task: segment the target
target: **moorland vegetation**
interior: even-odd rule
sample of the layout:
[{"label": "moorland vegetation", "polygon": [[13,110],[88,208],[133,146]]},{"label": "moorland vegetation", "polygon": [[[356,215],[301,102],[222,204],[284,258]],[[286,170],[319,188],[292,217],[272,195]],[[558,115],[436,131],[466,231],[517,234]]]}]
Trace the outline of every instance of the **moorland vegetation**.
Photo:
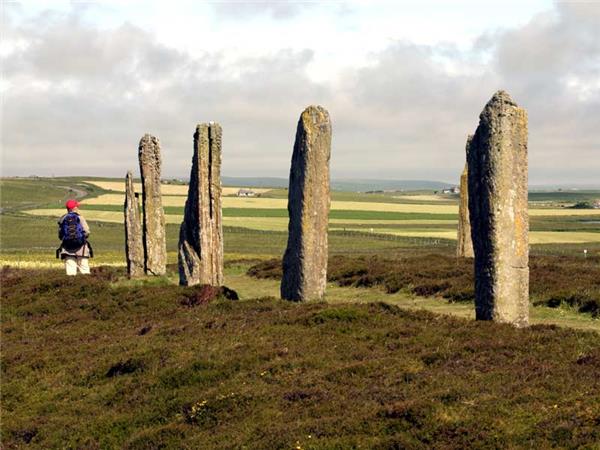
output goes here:
[{"label": "moorland vegetation", "polygon": [[[452,196],[432,201],[431,192],[406,195],[333,192],[333,199],[357,204],[355,210],[332,210],[335,227],[330,230],[329,282],[325,302],[298,305],[277,300],[279,266],[287,235],[284,230],[250,227],[252,217],[283,219],[284,208],[261,208],[261,200],[285,198],[285,190],[268,190],[250,204],[224,209],[224,214],[239,221],[224,228],[225,284],[239,294],[239,301],[223,298],[206,303],[200,288],[177,287],[176,255],[179,227],[176,222],[167,225],[168,273],[164,276],[135,281],[125,278],[122,222],[90,220],[96,253],[90,278],[66,279],[53,255],[57,242],[54,215],[31,215],[30,211],[58,209],[67,197],[84,190],[83,210],[121,214],[120,204],[86,204],[86,200],[120,193],[104,189],[88,178],[2,180],[0,226],[2,361],[2,415],[1,440],[3,448],[226,448],[246,446],[264,448],[492,448],[529,447],[592,448],[600,439],[600,356],[598,315],[600,244],[597,213],[565,207],[598,196],[597,192],[533,194],[531,226],[535,232],[551,232],[546,242],[531,246],[531,327],[520,330],[501,324],[473,322],[471,261],[455,259],[455,240],[423,236],[423,232],[456,230],[456,215],[436,212],[436,205],[456,206]],[[404,212],[359,209],[362,203],[401,204]],[[586,233],[583,241],[563,243],[552,241],[555,236],[579,236]],[[415,203],[431,208],[429,213],[409,211]],[[412,236],[388,232],[407,229],[419,233]],[[166,214],[179,215],[182,207],[173,205]],[[427,193],[426,201],[414,198]]]}]

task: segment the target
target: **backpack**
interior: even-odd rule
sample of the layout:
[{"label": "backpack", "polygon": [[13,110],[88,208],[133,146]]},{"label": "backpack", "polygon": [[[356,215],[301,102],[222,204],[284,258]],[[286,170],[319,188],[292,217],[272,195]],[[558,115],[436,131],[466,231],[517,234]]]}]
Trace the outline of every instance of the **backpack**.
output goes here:
[{"label": "backpack", "polygon": [[82,247],[85,243],[85,234],[79,216],[74,213],[68,213],[63,219],[61,223],[60,233],[60,237],[62,240],[62,244],[63,248],[69,251],[75,251]]}]

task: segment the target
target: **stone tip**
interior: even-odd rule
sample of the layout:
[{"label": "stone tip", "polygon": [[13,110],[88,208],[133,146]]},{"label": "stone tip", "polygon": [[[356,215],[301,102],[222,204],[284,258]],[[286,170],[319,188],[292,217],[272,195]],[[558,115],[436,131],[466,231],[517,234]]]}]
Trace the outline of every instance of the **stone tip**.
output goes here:
[{"label": "stone tip", "polygon": [[486,106],[489,107],[495,107],[501,104],[508,104],[514,106],[518,106],[517,104],[506,91],[502,90],[497,90],[494,94]]},{"label": "stone tip", "polygon": [[323,113],[328,114],[327,110],[323,107],[319,105],[310,105],[305,108],[304,112],[318,112],[316,111]]},{"label": "stone tip", "polygon": [[158,143],[158,138],[154,136],[149,133],[145,133],[140,140],[140,144],[151,142]]},{"label": "stone tip", "polygon": [[196,130],[198,130],[204,127],[209,127],[220,126],[220,124],[218,122],[214,121],[211,121],[207,122],[203,122],[197,123],[196,128]]},{"label": "stone tip", "polygon": [[301,118],[305,121],[307,121],[315,125],[329,124],[330,120],[329,114],[327,110],[323,107],[319,105],[308,105],[302,113]]}]

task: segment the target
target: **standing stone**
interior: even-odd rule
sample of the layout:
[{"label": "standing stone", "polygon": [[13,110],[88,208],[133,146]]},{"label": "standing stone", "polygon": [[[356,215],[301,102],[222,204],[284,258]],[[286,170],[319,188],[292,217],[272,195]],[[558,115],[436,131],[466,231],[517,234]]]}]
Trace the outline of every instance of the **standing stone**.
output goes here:
[{"label": "standing stone", "polygon": [[510,323],[518,327],[528,326],[529,308],[528,292],[529,284],[528,251],[528,172],[527,149],[527,115],[525,109],[519,108],[505,91],[497,91],[481,112],[479,124],[468,151],[468,175],[469,207],[475,258],[474,263],[475,275],[476,319]]},{"label": "standing stone", "polygon": [[[467,257],[471,258],[474,256],[469,215],[468,200],[468,166],[466,163],[460,178],[460,195],[459,212],[457,238],[457,257]],[[472,139],[472,134],[467,139],[466,150],[468,155],[470,143]]]},{"label": "standing stone", "polygon": [[319,106],[308,106],[301,115],[298,123],[290,170],[288,207],[289,219],[287,248],[283,260],[283,276],[281,284],[281,295],[284,300],[301,301],[322,299],[326,285],[328,249],[328,217],[330,205],[330,181],[329,166],[331,146],[331,124],[328,111]]},{"label": "standing stone", "polygon": [[164,275],[166,271],[166,245],[165,220],[161,196],[161,161],[160,144],[158,138],[147,134],[140,140],[138,153],[142,183],[143,210],[144,259],[145,273],[151,275]]},{"label": "standing stone", "polygon": [[221,181],[220,174],[221,164],[222,130],[220,124],[212,123],[198,125],[194,137],[194,149],[188,196],[185,207],[184,218],[180,228],[178,261],[179,267],[180,284],[189,286],[199,284],[218,286],[223,285],[223,245],[221,195]]},{"label": "standing stone", "polygon": [[142,231],[141,216],[138,199],[134,189],[133,178],[132,172],[128,171],[126,177],[125,201],[124,206],[125,237],[126,243],[126,253],[127,271],[129,278],[136,278],[144,275],[144,257]]}]

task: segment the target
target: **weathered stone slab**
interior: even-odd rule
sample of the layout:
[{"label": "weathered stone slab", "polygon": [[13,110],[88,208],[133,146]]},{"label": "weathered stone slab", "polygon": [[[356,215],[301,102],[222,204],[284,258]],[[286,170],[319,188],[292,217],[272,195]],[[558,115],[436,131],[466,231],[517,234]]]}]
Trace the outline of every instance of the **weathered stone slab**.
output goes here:
[{"label": "weathered stone slab", "polygon": [[166,240],[164,211],[162,206],[161,189],[161,157],[159,139],[146,133],[140,141],[138,153],[142,183],[143,207],[143,224],[145,267],[146,274],[153,275],[162,275],[166,273]]},{"label": "weathered stone slab", "polygon": [[528,325],[529,310],[528,225],[528,206],[527,115],[525,110],[519,107],[505,91],[497,91],[480,114],[480,122],[469,148],[468,159],[469,208],[474,252],[476,319],[481,320],[491,320],[508,323],[520,327]]},{"label": "weathered stone slab", "polygon": [[134,188],[132,171],[128,171],[126,177],[125,201],[124,206],[124,216],[127,271],[129,278],[137,278],[144,275],[144,256],[141,217],[139,202]]},{"label": "weathered stone slab", "polygon": [[179,249],[178,257],[180,281],[181,285],[195,285],[199,284],[215,286],[221,286],[223,282],[223,245],[221,191],[221,180],[220,176],[221,164],[222,130],[220,124],[212,123],[198,125],[194,137],[194,150],[190,180],[183,221],[180,228]]},{"label": "weathered stone slab", "polygon": [[[459,212],[457,236],[457,257],[467,257],[471,258],[474,256],[469,215],[468,200],[468,166],[466,163],[460,178],[460,195]],[[467,137],[466,152],[468,154],[470,143],[472,139],[472,135]]]},{"label": "weathered stone slab", "polygon": [[308,106],[301,115],[298,123],[291,165],[288,196],[289,232],[287,247],[283,260],[283,274],[281,286],[281,295],[283,299],[294,301],[318,300],[323,297],[326,285],[328,250],[328,217],[330,205],[330,181],[329,166],[331,147],[331,124],[328,111],[319,106]]}]

